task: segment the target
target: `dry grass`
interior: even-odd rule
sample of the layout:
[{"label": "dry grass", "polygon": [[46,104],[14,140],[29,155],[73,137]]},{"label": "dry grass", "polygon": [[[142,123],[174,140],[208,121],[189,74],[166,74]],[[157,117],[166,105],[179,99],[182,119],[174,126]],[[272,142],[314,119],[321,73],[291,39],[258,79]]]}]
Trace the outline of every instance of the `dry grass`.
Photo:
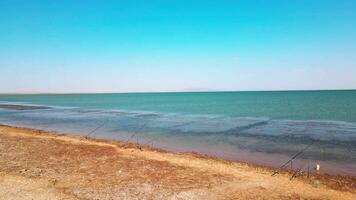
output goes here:
[{"label": "dry grass", "polygon": [[322,176],[317,178],[323,183],[319,188],[314,187],[302,178],[291,181],[289,180],[290,174],[285,172],[274,177],[270,176],[271,170],[241,163],[227,162],[204,156],[191,154],[176,154],[148,148],[137,149],[137,145],[119,142],[105,141],[59,135],[28,129],[8,127],[3,126],[0,135],[0,199],[356,199],[355,187],[345,187],[345,185],[354,184],[355,178],[334,177]]}]

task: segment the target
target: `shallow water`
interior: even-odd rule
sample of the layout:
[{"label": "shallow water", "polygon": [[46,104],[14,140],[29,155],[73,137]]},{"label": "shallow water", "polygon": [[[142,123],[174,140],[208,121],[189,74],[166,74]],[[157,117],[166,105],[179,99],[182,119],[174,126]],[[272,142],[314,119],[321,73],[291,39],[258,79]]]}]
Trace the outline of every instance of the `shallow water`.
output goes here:
[{"label": "shallow water", "polygon": [[136,94],[105,94],[83,95],[24,95],[0,96],[0,102],[11,104],[24,104],[48,106],[52,109],[20,110],[0,109],[0,123],[10,125],[57,131],[73,134],[88,135],[99,138],[123,140],[150,145],[176,151],[193,151],[205,153],[227,159],[247,161],[263,165],[276,166],[282,165],[286,160],[310,144],[314,143],[297,160],[294,167],[318,164],[322,164],[322,170],[331,173],[356,175],[356,91],[319,91],[299,92],[230,92],[208,93],[158,93]]}]

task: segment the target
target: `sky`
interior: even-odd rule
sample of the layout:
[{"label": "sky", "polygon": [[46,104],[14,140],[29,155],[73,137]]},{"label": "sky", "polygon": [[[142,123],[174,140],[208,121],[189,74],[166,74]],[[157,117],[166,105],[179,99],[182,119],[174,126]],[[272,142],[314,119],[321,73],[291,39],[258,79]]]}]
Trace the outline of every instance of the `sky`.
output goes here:
[{"label": "sky", "polygon": [[334,0],[244,1],[214,1],[204,0],[188,1],[184,0],[156,1],[143,0],[89,1],[63,0],[58,1],[0,0],[0,93],[70,93],[202,91],[288,90],[341,89],[356,89],[356,0]]}]

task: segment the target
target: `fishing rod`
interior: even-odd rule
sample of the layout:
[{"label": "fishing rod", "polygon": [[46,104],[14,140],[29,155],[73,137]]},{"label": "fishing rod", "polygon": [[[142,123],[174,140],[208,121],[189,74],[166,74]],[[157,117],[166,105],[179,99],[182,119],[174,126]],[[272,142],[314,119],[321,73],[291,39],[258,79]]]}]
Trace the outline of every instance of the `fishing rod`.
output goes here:
[{"label": "fishing rod", "polygon": [[86,137],[88,137],[92,134],[94,134],[94,133],[105,125],[107,125],[105,124],[109,121],[107,120],[102,123],[102,124],[95,128],[86,135]]},{"label": "fishing rod", "polygon": [[278,173],[279,173],[279,170],[282,169],[290,163],[292,163],[294,159],[295,159],[302,154],[308,149],[316,142],[314,141],[313,141],[303,149],[302,150],[298,152],[285,163],[276,170],[273,172],[271,176],[273,176]]},{"label": "fishing rod", "polygon": [[[290,179],[291,181],[294,177],[295,179],[298,175],[299,174],[301,173],[303,168],[308,164],[309,165],[309,160],[307,163],[306,161],[303,165],[302,164],[300,168],[293,173]],[[309,175],[309,166],[308,167],[308,177]]]},{"label": "fishing rod", "polygon": [[159,139],[157,138],[151,138],[151,139],[147,141],[147,142],[142,145],[145,146],[150,145],[148,144],[152,142],[151,148],[152,146],[153,148],[153,141],[157,141]]},{"label": "fishing rod", "polygon": [[130,142],[130,140],[136,136],[148,123],[147,121],[146,123],[145,123],[138,127],[139,128],[135,130],[137,131],[133,131],[135,132],[128,138],[126,142],[128,142],[126,143]]}]

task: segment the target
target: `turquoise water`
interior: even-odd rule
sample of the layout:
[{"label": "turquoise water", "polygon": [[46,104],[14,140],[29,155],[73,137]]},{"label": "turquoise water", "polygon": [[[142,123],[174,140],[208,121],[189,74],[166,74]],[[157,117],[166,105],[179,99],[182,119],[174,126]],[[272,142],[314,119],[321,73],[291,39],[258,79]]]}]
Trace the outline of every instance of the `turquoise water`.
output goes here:
[{"label": "turquoise water", "polygon": [[299,158],[300,164],[307,161],[323,163],[329,173],[354,174],[356,169],[356,89],[347,91],[299,91],[277,92],[213,92],[179,93],[148,93],[126,94],[78,94],[56,95],[0,95],[0,103],[13,104],[49,105],[53,109],[39,110],[20,110],[0,109],[0,123],[4,124],[58,131],[74,134],[85,135],[90,133],[93,137],[132,141],[178,151],[195,151],[229,159],[250,161],[255,163],[276,166],[312,142],[313,146]]},{"label": "turquoise water", "polygon": [[330,120],[356,122],[356,90],[352,91],[301,91],[279,92],[212,92],[190,93],[148,93],[126,94],[82,94],[60,95],[30,95],[0,96],[0,101],[21,102],[44,105],[74,107],[90,109],[103,109],[110,110],[115,109],[133,111],[147,111],[168,113],[222,115],[236,117],[267,117],[275,119],[322,120]]}]

